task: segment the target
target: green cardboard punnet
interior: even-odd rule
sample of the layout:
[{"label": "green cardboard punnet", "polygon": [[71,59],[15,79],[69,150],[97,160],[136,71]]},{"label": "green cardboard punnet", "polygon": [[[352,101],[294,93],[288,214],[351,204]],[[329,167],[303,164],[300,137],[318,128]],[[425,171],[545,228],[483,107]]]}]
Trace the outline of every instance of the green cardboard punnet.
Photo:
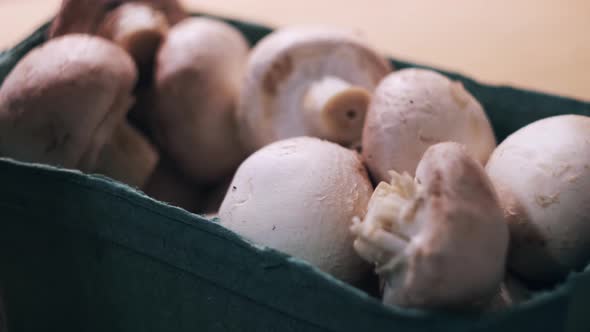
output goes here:
[{"label": "green cardboard punnet", "polygon": [[[590,316],[586,312],[590,305],[590,271],[574,273],[562,285],[527,302],[502,312],[480,316],[456,315],[389,308],[381,305],[379,301],[320,272],[306,263],[271,250],[251,245],[214,222],[153,200],[139,192],[106,178],[47,166],[0,158],[0,312],[0,331],[7,324],[7,331],[176,331],[397,331],[590,331]],[[443,73],[461,81],[481,101],[489,116],[500,140],[519,128],[535,120],[563,113],[590,114],[590,103],[500,86],[486,86],[457,74]],[[44,42],[45,25],[13,49],[0,53],[0,84],[21,57],[34,47]],[[253,44],[271,29],[248,23],[226,20],[239,28]],[[392,60],[396,69],[419,65]]]}]

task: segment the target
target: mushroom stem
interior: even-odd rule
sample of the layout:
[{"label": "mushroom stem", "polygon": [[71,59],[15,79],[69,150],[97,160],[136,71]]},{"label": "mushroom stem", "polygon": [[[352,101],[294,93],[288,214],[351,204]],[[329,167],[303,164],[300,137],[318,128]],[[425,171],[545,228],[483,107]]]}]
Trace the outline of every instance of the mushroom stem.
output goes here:
[{"label": "mushroom stem", "polygon": [[124,120],[116,129],[111,140],[106,144],[100,153],[95,172],[106,175],[114,179],[135,187],[142,188],[146,185],[147,181],[155,170],[159,160],[159,154],[154,146],[136,129]]},{"label": "mushroom stem", "polygon": [[312,129],[311,135],[330,140],[345,145],[350,145],[355,143],[360,139],[364,122],[365,115],[370,101],[371,95],[365,88],[354,86],[347,82],[337,77],[328,76],[311,84],[303,99],[304,117]]},{"label": "mushroom stem", "polygon": [[151,66],[157,49],[168,30],[168,23],[166,18],[163,13],[146,4],[138,3],[128,3],[120,6],[107,16],[99,31],[100,35],[115,42],[128,52],[132,56],[140,70],[144,71]]}]

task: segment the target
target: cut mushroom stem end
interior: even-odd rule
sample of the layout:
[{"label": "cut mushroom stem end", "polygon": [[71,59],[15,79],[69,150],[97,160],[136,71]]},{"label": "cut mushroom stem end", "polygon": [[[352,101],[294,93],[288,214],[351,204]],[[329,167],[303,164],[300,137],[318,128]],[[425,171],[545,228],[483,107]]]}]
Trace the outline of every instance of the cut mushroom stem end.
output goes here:
[{"label": "cut mushroom stem end", "polygon": [[419,184],[407,173],[401,174],[391,171],[392,178],[391,183],[381,182],[376,189],[371,199],[368,212],[363,222],[358,218],[354,218],[351,231],[356,238],[354,248],[362,258],[375,264],[377,273],[382,277],[395,273],[398,266],[404,264],[405,259],[403,253],[410,240],[411,233],[416,233],[413,229],[417,223],[415,212],[420,203],[420,199],[418,194],[421,189]]},{"label": "cut mushroom stem end", "polygon": [[360,139],[366,113],[371,97],[370,92],[364,88],[360,87],[354,86],[343,80],[335,77],[326,77],[311,84],[304,98],[304,107],[306,119],[314,132],[314,136],[320,137],[345,145],[349,145],[354,143]]}]

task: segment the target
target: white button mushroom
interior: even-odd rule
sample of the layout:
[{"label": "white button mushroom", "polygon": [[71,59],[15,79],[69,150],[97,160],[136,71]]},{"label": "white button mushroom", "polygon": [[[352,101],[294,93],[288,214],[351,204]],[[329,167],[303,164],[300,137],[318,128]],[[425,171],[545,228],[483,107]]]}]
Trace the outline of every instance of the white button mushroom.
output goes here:
[{"label": "white button mushroom", "polygon": [[354,215],[364,216],[372,189],[366,171],[357,153],[333,143],[310,137],[299,137],[273,143],[256,152],[243,162],[235,175],[219,211],[219,217],[222,225],[258,244],[268,246],[308,261],[320,269],[348,282],[356,283],[367,273],[368,267],[352,249],[352,236],[348,230]]},{"label": "white button mushroom", "polygon": [[235,108],[249,49],[247,42],[239,31],[223,22],[207,18],[190,18],[179,23],[170,30],[166,39],[158,52],[154,92],[154,105],[149,112],[149,126],[155,140],[185,174],[200,184],[210,184],[221,180],[232,173],[245,156],[236,134],[235,117]]},{"label": "white button mushroom", "polygon": [[0,90],[0,154],[24,161],[40,162],[59,165],[70,168],[93,169],[102,147],[111,137],[116,127],[124,118],[133,101],[131,93],[136,79],[136,71],[132,59],[119,47],[101,38],[81,35],[69,35],[54,39],[28,53],[16,66],[8,76]]},{"label": "white button mushroom", "polygon": [[508,137],[495,151],[488,162],[487,171],[501,197],[505,215],[511,231],[511,241],[508,264],[515,274],[528,281],[544,283],[556,281],[566,276],[569,271],[581,268],[590,262],[590,117],[571,115],[564,115],[541,120],[524,127]]},{"label": "white button mushroom", "polygon": [[504,276],[506,255],[509,235],[496,194],[482,166],[468,155],[464,147],[455,143],[440,143],[429,148],[418,165],[416,180],[407,174],[401,175],[393,171],[391,183],[381,182],[372,196],[366,216],[362,222],[356,217],[351,230],[357,239],[354,243],[355,250],[366,260],[376,265],[376,271],[384,284],[383,302],[388,304],[427,309],[467,309],[478,306],[485,307],[497,293]]},{"label": "white button mushroom", "polygon": [[351,31],[327,27],[297,26],[280,29],[261,40],[252,51],[238,110],[241,138],[249,151],[254,151],[269,143],[286,138],[300,136],[315,136],[346,145],[357,143],[360,139],[367,106],[370,100],[370,94],[381,79],[391,71],[391,65],[357,35]]},{"label": "white button mushroom", "polygon": [[487,117],[482,107],[474,97],[466,91],[460,82],[450,80],[446,77],[433,71],[422,69],[404,69],[391,74],[380,83],[375,92],[366,119],[362,140],[362,153],[371,175],[375,181],[388,181],[388,171],[393,170],[399,173],[407,172],[413,176],[417,165],[427,148],[436,143],[451,141],[464,144],[471,156],[484,165],[496,145],[495,137]]}]

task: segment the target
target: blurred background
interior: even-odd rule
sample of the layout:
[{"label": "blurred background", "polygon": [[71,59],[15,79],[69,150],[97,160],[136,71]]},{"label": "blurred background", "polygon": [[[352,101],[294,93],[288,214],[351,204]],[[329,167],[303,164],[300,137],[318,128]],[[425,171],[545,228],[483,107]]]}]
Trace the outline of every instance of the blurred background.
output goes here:
[{"label": "blurred background", "polygon": [[[443,0],[268,0],[181,0],[187,9],[252,21],[273,26],[301,23],[324,23],[356,28],[365,32],[371,42],[385,53],[398,58],[460,72],[486,83],[505,84],[574,97],[590,101],[590,0]],[[0,49],[10,48],[57,12],[61,0],[0,0]]]}]

